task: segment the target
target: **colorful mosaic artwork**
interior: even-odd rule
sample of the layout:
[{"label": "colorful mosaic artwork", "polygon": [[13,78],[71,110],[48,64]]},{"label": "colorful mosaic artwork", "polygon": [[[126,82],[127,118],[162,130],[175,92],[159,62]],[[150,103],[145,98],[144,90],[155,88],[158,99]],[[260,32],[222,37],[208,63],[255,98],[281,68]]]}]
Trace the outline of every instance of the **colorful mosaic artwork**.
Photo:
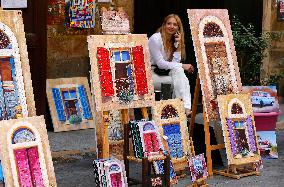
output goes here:
[{"label": "colorful mosaic artwork", "polygon": [[123,9],[122,7],[118,7],[117,10],[108,10],[104,7],[102,7],[101,10],[101,23],[103,34],[128,34],[130,33],[129,18],[127,14]]},{"label": "colorful mosaic artwork", "polygon": [[39,187],[52,186],[56,186],[56,182],[55,177],[48,140],[46,128],[43,116],[38,117],[32,117],[20,119],[5,121],[0,121],[0,131],[1,153],[5,183],[11,186],[35,186]]},{"label": "colorful mosaic artwork", "polygon": [[70,22],[70,27],[85,28],[94,28],[95,24],[95,5],[94,0],[70,0],[69,12]]},{"label": "colorful mosaic artwork", "polygon": [[76,77],[72,78],[50,79],[47,79],[47,92],[48,100],[49,104],[55,132],[64,131],[83,129],[90,128],[94,128],[94,122],[93,118],[91,100],[91,96],[90,92],[87,78],[83,77]]},{"label": "colorful mosaic artwork", "polygon": [[152,83],[149,58],[149,54],[147,48],[147,39],[146,35],[94,35],[88,37],[89,50],[91,62],[91,69],[92,83],[94,88],[96,105],[97,111],[107,111],[117,109],[139,108],[142,107],[153,106],[154,99],[154,95]]},{"label": "colorful mosaic artwork", "polygon": [[225,139],[225,145],[227,154],[228,164],[239,165],[257,162],[261,160],[259,147],[257,138],[252,109],[252,105],[250,99],[250,95],[246,94],[232,94],[228,95],[218,96],[218,105],[219,103],[221,121],[222,123],[223,135]]},{"label": "colorful mosaic artwork", "polygon": [[191,177],[192,181],[193,182],[197,181],[201,179],[206,179],[208,177],[208,173],[206,163],[204,156],[204,154],[200,154],[193,157],[189,158],[188,162],[189,166],[189,169],[191,173]]},{"label": "colorful mosaic artwork", "polygon": [[[4,120],[15,119],[19,117],[26,117],[35,115],[35,107],[33,91],[31,79],[25,35],[22,14],[20,11],[8,11],[0,10],[0,79],[0,120]],[[2,172],[0,172],[0,181],[3,177]]]},{"label": "colorful mosaic artwork", "polygon": [[187,125],[187,122],[183,105],[183,101],[180,99],[172,99],[168,100],[162,100],[156,103],[156,104],[153,108],[153,118],[157,125],[160,133],[166,140],[167,145],[164,144],[164,146],[169,148],[169,152],[171,157],[175,160],[174,167],[176,171],[183,170],[188,166],[187,161],[187,157],[191,152],[189,144],[189,137]]},{"label": "colorful mosaic artwork", "polygon": [[93,165],[95,178],[96,184],[97,187],[110,187],[108,186],[115,187],[126,187],[128,186],[124,163],[119,160],[114,158],[110,158],[108,159],[102,159],[94,160]]},{"label": "colorful mosaic artwork", "polygon": [[241,82],[232,33],[228,14],[228,10],[220,10],[204,9],[196,10],[188,10],[188,14],[190,25],[197,61],[199,77],[201,84],[206,115],[209,120],[218,118],[218,105],[216,100],[218,95],[224,95],[232,93],[239,93],[241,90]]},{"label": "colorful mosaic artwork", "polygon": [[[165,153],[161,138],[157,128],[154,122],[152,121],[132,121],[130,123],[132,140],[133,144],[134,154],[137,158],[147,157],[150,159],[157,160],[153,162],[155,174],[163,174],[164,172],[163,163],[165,162],[162,160],[158,160],[156,159],[163,156],[164,156]],[[171,183],[174,183],[173,184],[177,182],[176,174],[175,174],[173,166],[171,161],[170,166],[170,173]]]}]

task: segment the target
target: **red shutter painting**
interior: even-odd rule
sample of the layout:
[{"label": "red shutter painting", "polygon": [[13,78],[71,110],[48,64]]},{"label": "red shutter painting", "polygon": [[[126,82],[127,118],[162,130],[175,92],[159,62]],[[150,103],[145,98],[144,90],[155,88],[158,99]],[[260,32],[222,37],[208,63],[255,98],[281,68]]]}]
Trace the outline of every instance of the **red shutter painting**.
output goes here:
[{"label": "red shutter painting", "polygon": [[110,96],[114,96],[114,92],[112,76],[111,68],[110,63],[110,57],[108,49],[102,47],[98,47],[97,50],[97,56],[99,68],[100,74],[100,80],[101,84],[102,96],[108,97]]},{"label": "red shutter painting", "polygon": [[138,95],[143,95],[148,93],[147,76],[146,78],[145,63],[144,58],[143,47],[141,46],[136,46],[132,48],[132,54],[133,58],[134,70],[136,81],[137,88],[136,89]]}]

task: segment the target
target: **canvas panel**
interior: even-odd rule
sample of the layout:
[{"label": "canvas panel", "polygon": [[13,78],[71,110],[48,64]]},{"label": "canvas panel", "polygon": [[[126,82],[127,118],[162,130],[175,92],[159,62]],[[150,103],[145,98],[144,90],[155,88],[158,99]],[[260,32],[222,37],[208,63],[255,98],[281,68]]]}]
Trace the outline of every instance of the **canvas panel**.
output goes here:
[{"label": "canvas panel", "polygon": [[165,147],[169,147],[170,153],[175,170],[184,170],[187,166],[187,157],[191,152],[189,142],[189,136],[187,124],[187,120],[185,114],[183,103],[182,99],[172,99],[168,100],[162,100],[156,103],[156,104],[153,108],[153,118],[157,126],[162,137],[167,137],[167,140],[163,142]]},{"label": "canvas panel", "polygon": [[89,87],[88,81],[86,77],[74,77],[71,78],[47,79],[46,86],[46,91],[50,110],[53,124],[55,132],[75,130],[93,128],[95,127],[93,106],[91,94]]},{"label": "canvas panel", "polygon": [[218,105],[220,109],[220,115],[225,145],[226,150],[227,154],[228,164],[233,165],[241,165],[251,163],[255,163],[261,160],[259,146],[255,126],[253,113],[252,109],[252,105],[250,101],[250,95],[246,94],[232,94],[226,95],[218,96]]},{"label": "canvas panel", "polygon": [[[26,41],[23,20],[22,16],[22,12],[17,10],[0,10],[0,31],[1,39],[0,52],[1,70],[4,70],[2,74],[3,74],[2,79],[5,79],[5,82],[1,81],[1,93],[5,96],[5,90],[12,90],[12,95],[10,92],[7,96],[12,102],[12,100],[16,101],[15,106],[21,106],[22,110],[21,112],[24,117],[36,115],[36,111],[35,106],[34,97],[29,64]],[[5,61],[9,61],[11,63],[5,63]],[[7,119],[15,118],[15,116],[12,117]],[[0,101],[1,105],[4,103]]]},{"label": "canvas panel", "polygon": [[228,12],[227,10],[223,9],[188,9],[188,15],[191,31],[193,41],[199,76],[205,109],[207,119],[209,120],[218,118],[217,95],[223,95],[233,93],[239,93],[241,90],[241,80],[237,60],[233,39]]},{"label": "canvas panel", "polygon": [[150,61],[148,49],[148,41],[146,35],[141,35],[136,34],[132,35],[92,35],[88,37],[88,45],[91,64],[91,75],[92,91],[94,94],[97,111],[107,111],[117,109],[140,108],[154,105],[154,92],[150,66]]},{"label": "canvas panel", "polygon": [[28,186],[57,186],[55,177],[54,170],[48,138],[47,133],[44,117],[42,116],[35,117],[31,117],[19,119],[0,121],[0,134],[1,150],[1,154],[5,183],[12,187],[16,187],[21,185]]}]

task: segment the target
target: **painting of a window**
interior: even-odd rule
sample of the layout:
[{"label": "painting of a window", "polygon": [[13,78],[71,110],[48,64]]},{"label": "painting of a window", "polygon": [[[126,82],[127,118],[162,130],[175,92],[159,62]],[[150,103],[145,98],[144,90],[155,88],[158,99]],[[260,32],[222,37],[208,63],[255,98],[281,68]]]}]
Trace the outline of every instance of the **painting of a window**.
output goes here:
[{"label": "painting of a window", "polygon": [[93,121],[93,117],[91,107],[91,97],[87,78],[78,77],[74,78],[54,79],[47,79],[47,91],[48,99],[51,111],[51,114],[53,121],[54,128],[56,132],[61,131],[73,130],[89,128],[93,128],[94,126]]},{"label": "painting of a window", "polygon": [[147,48],[148,40],[146,35],[136,34],[138,35],[92,35],[88,37],[88,46],[91,64],[91,79],[94,86],[94,93],[97,111],[104,111],[125,109],[132,108],[137,108],[153,106],[154,98],[154,92],[151,75],[151,70],[149,54]]},{"label": "painting of a window", "polygon": [[228,10],[219,10],[191,9],[187,11],[195,50],[195,55],[197,59],[199,79],[200,79],[202,92],[204,101],[204,107],[206,114],[207,120],[214,120],[218,119],[217,95],[224,95],[232,93],[239,93],[242,88],[240,76],[234,44],[233,37],[229,20]]},{"label": "painting of a window", "polygon": [[174,161],[173,168],[174,166],[175,171],[183,171],[188,165],[187,161],[186,156],[191,154],[189,143],[189,135],[187,126],[185,113],[183,105],[183,101],[180,99],[170,99],[168,100],[162,100],[156,103],[153,109],[153,117],[158,127],[160,133],[164,139],[163,143],[164,147],[166,147],[169,152],[171,157]]},{"label": "painting of a window", "polygon": [[234,164],[239,165],[249,163],[256,162],[260,160],[260,152],[258,146],[256,132],[253,115],[252,109],[252,105],[250,99],[250,95],[246,94],[231,94],[227,95],[218,96],[218,103],[220,110],[220,114],[225,141],[225,145],[229,164]]},{"label": "painting of a window", "polygon": [[131,102],[134,98],[134,89],[135,87],[133,79],[132,71],[132,67],[130,49],[125,49],[112,49],[112,56],[111,60],[115,65],[115,81],[116,95],[120,101],[126,103]]},{"label": "painting of a window", "polygon": [[3,167],[3,171],[5,179],[5,183],[11,186],[26,186],[33,187],[56,186],[55,176],[51,156],[44,117],[42,116],[37,116],[35,117],[30,117],[18,119],[8,120],[4,120],[0,122],[0,128],[1,156]]}]

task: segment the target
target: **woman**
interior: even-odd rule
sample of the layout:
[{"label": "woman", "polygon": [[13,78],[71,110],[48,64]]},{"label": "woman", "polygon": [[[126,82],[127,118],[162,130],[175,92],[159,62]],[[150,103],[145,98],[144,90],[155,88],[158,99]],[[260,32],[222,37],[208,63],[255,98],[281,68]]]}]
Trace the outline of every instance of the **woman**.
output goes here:
[{"label": "woman", "polygon": [[193,66],[189,64],[182,64],[180,60],[185,60],[186,56],[184,40],[184,33],[182,24],[180,19],[176,14],[171,14],[164,18],[164,21],[162,25],[158,30],[157,33],[153,34],[149,39],[149,48],[151,59],[152,66],[159,69],[168,70],[172,80],[172,84],[174,88],[174,93],[176,97],[181,98],[184,102],[185,111],[188,116],[191,111],[191,98],[189,82],[184,72],[185,71],[192,73],[193,71]]}]

